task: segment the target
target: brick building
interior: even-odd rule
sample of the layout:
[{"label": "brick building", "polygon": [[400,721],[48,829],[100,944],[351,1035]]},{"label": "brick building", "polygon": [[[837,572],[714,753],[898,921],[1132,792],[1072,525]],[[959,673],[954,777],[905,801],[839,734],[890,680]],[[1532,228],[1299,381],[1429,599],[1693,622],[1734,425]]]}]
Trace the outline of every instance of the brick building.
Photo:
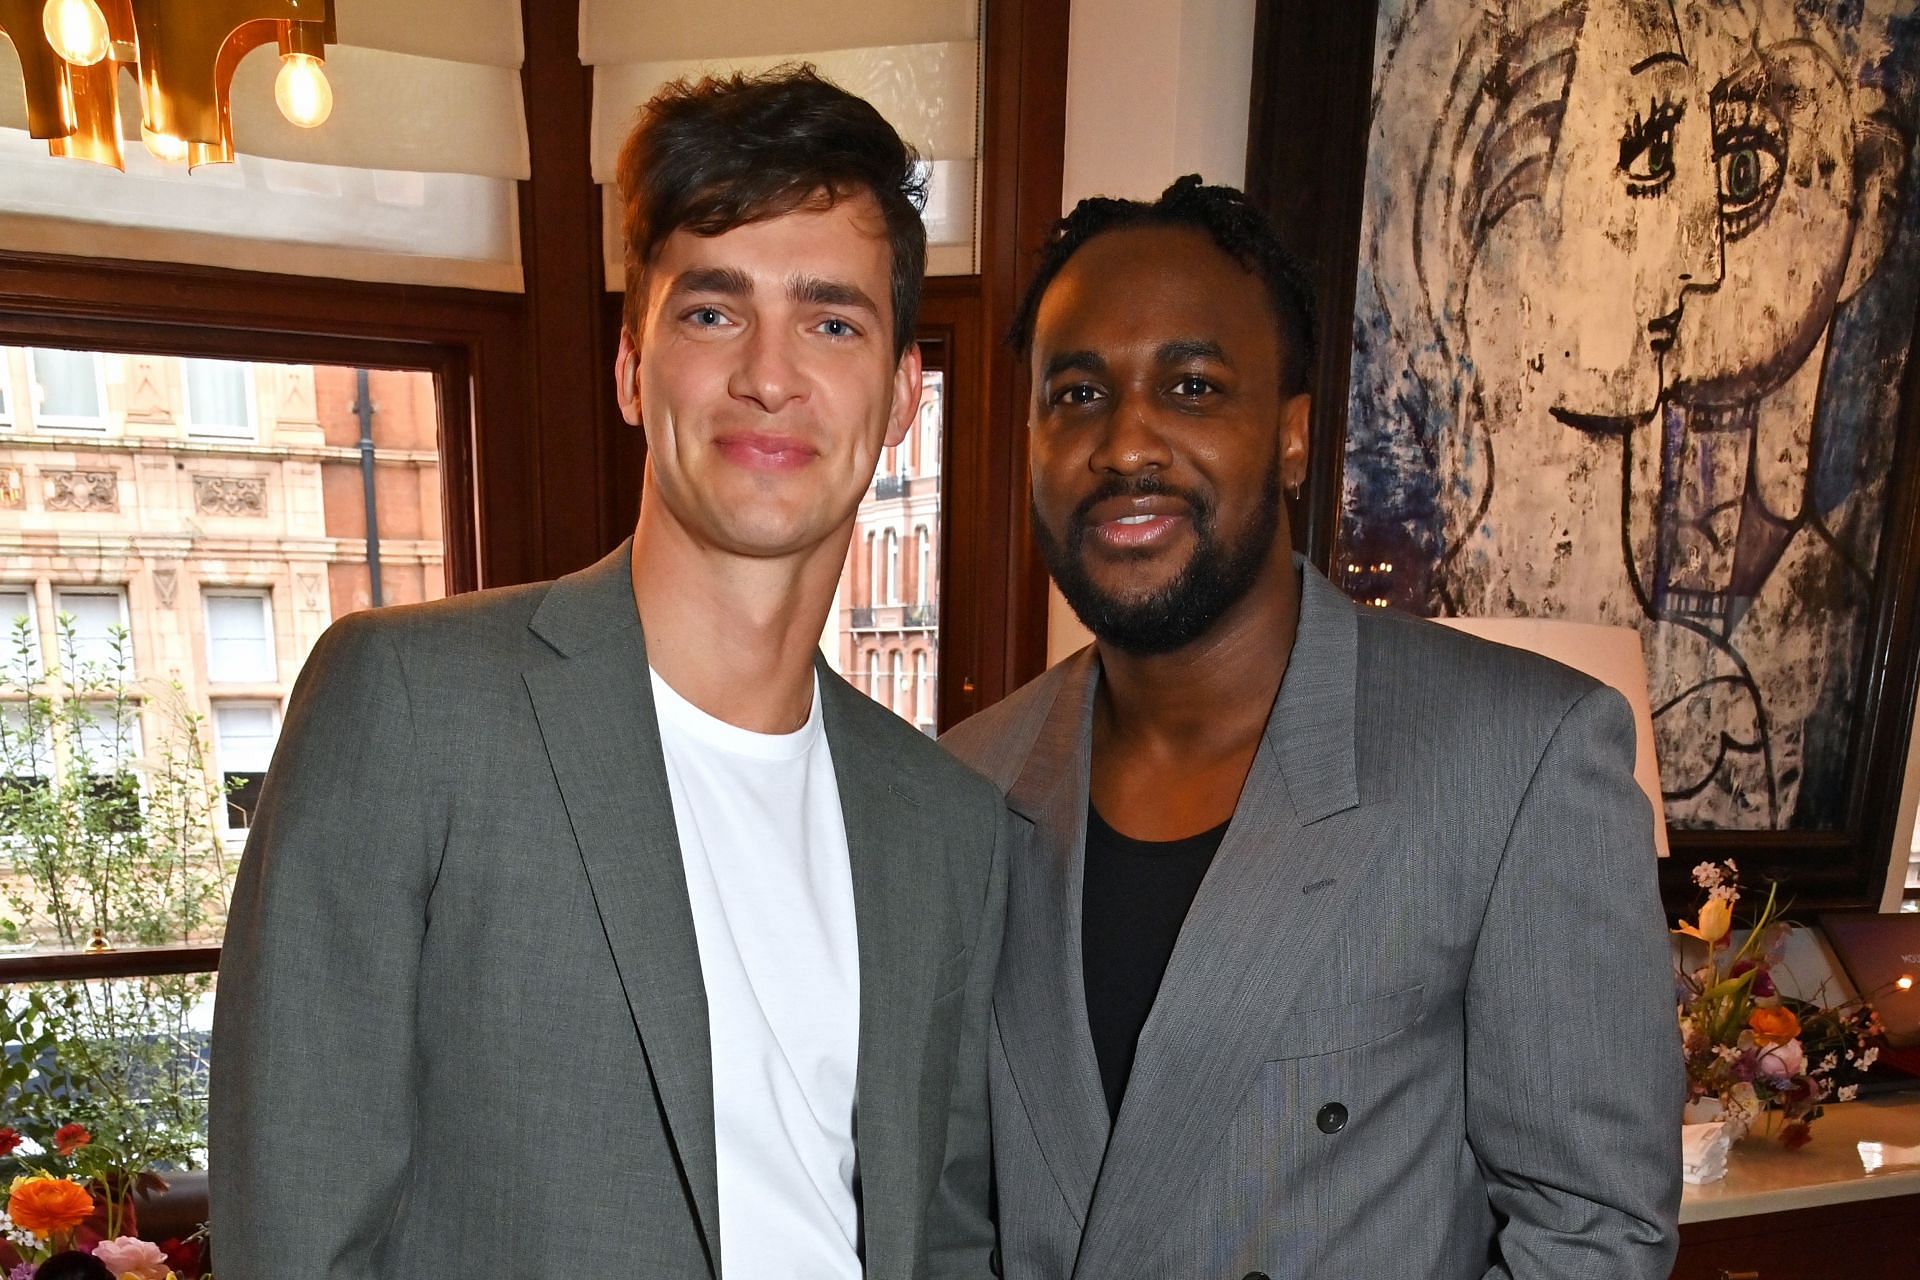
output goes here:
[{"label": "brick building", "polygon": [[[290,688],[318,635],[338,616],[375,604],[432,599],[444,594],[437,414],[432,380],[426,374],[0,347],[0,623],[26,618],[43,663],[58,661],[55,617],[70,615],[82,655],[106,653],[110,627],[126,626],[135,686],[149,696],[178,681],[188,707],[206,717],[217,770],[246,784],[227,814],[229,831],[243,831],[253,782],[265,770]],[[377,529],[382,589],[376,602],[369,572],[368,516]],[[368,390],[370,447],[362,449],[361,386]],[[143,737],[159,729],[151,704],[141,714]],[[370,503],[363,469],[370,460],[373,483]]]}]

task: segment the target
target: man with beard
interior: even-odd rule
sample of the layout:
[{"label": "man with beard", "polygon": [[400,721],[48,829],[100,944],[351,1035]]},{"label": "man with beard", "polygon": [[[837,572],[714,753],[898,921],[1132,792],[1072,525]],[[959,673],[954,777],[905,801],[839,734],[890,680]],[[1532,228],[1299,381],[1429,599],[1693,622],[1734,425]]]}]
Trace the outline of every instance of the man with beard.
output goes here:
[{"label": "man with beard", "polygon": [[1028,827],[1015,857],[989,1059],[1004,1272],[1008,1280],[1180,1277],[1666,1277],[1675,1251],[1682,1079],[1647,802],[1632,780],[1633,726],[1620,695],[1559,665],[1396,614],[1357,608],[1291,552],[1280,494],[1305,474],[1311,341],[1309,293],[1263,219],[1236,192],[1182,178],[1152,204],[1090,199],[1055,227],[1011,338],[1031,358],[1032,513],[1051,573],[1097,642],[948,736],[947,746],[997,781]]}]

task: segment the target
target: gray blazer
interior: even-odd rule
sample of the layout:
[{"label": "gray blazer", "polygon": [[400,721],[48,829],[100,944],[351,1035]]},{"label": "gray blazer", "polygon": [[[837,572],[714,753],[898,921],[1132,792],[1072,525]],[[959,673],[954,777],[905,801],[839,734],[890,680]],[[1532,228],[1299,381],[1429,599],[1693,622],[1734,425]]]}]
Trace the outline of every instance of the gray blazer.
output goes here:
[{"label": "gray blazer", "polygon": [[1560,666],[1400,615],[1357,608],[1309,568],[1294,654],[1232,822],[1189,915],[1142,1036],[1122,1109],[1111,1131],[1088,1028],[1081,960],[1081,894],[1096,653],[1087,650],[949,734],[944,744],[996,780],[1026,827],[1011,870],[1007,943],[996,991],[990,1069],[1004,1269],[1007,1280],[1403,1277],[1431,1280],[1667,1277],[1676,1244],[1683,1076],[1647,802],[1632,779],[1633,729],[1623,698]]},{"label": "gray blazer", "polygon": [[[559,581],[348,617],[323,636],[297,686],[239,875],[222,962],[214,1034],[210,1163],[214,1246],[222,1280],[466,1277],[712,1277],[721,1275],[708,1013],[625,546],[594,567]],[[856,1133],[866,1272],[873,1277],[982,1277],[992,1249],[983,1040],[1004,915],[1006,817],[997,793],[926,739],[822,668],[820,689],[850,847],[861,973]]]}]

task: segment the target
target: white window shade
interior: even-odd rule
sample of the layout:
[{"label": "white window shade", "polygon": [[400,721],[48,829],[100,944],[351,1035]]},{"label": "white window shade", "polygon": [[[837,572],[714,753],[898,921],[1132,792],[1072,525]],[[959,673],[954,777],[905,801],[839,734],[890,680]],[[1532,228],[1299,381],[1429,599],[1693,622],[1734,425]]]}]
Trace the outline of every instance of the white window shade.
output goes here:
[{"label": "white window shade", "polygon": [[205,599],[208,634],[208,667],[210,681],[225,683],[272,683],[277,674],[268,600],[263,594],[210,594]]},{"label": "white window shade", "polygon": [[[125,595],[116,589],[111,591],[57,591],[55,597],[56,611],[72,619],[72,656],[82,670],[65,672],[68,680],[73,681],[93,674],[108,675],[118,670],[121,663],[130,668],[134,659],[130,636],[117,640],[114,631],[127,625]],[[56,642],[59,646],[62,666],[67,666],[68,651],[65,637],[59,637]]]},{"label": "white window shade", "polygon": [[880,0],[853,6],[810,0],[718,0],[696,6],[635,5],[628,0],[581,0],[582,61],[593,67],[592,158],[594,178],[606,190],[604,254],[608,289],[623,289],[621,211],[613,190],[618,153],[642,105],[664,84],[683,77],[767,70],[788,62],[809,62],[826,78],[871,102],[929,164],[929,200],[924,214],[929,234],[929,275],[967,274],[975,270],[976,178],[979,150],[981,52],[978,0]]},{"label": "white window shade", "polygon": [[277,739],[277,713],[270,704],[215,703],[213,708],[215,720],[217,764],[222,773],[266,773]]},{"label": "white window shade", "polygon": [[20,678],[37,679],[43,670],[31,588],[21,587],[0,589],[0,654],[0,681],[12,682]]},{"label": "white window shade", "polygon": [[47,156],[45,144],[27,139],[19,60],[10,42],[0,38],[0,243],[21,250],[222,266],[353,279],[505,290],[520,289],[517,184],[530,170],[521,81],[521,23],[518,0],[334,0],[340,42],[326,50],[326,71],[334,89],[334,113],[319,129],[301,130],[280,117],[271,92],[279,62],[271,45],[252,50],[240,63],[230,93],[238,164],[204,167],[194,174],[151,160],[138,140],[138,100],[131,71],[123,70],[120,95],[128,174]]},{"label": "white window shade", "polygon": [[250,439],[254,434],[253,383],[250,366],[240,362],[211,359],[183,359],[181,363],[185,396],[185,414],[190,434]]},{"label": "white window shade", "polygon": [[682,59],[776,57],[810,49],[977,40],[980,0],[870,0],[852,5],[842,0],[728,0],[720,4],[641,4],[626,0],[583,0],[581,7],[581,61],[589,66]]}]

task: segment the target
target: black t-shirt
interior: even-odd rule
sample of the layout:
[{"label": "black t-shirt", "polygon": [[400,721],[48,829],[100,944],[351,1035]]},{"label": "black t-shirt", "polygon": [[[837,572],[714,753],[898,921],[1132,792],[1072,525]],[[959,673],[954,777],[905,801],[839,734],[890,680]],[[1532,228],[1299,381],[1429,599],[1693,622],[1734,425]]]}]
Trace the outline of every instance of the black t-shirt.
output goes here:
[{"label": "black t-shirt", "polygon": [[1227,829],[1227,823],[1195,836],[1168,842],[1138,841],[1112,829],[1089,805],[1082,910],[1084,988],[1090,1028],[1110,1116],[1117,1117],[1133,1063],[1137,1041],[1157,995],[1184,919]]}]

